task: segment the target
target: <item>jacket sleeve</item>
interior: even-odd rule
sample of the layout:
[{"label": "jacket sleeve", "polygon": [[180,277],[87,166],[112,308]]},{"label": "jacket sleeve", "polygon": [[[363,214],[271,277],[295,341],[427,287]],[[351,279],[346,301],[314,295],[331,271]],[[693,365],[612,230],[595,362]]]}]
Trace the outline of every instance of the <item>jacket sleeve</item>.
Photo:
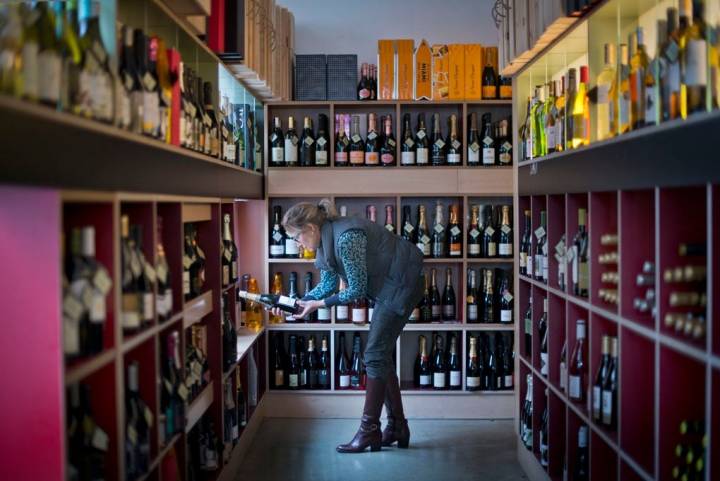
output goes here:
[{"label": "jacket sleeve", "polygon": [[367,246],[367,236],[360,230],[352,229],[343,233],[338,240],[338,246],[340,258],[347,277],[347,288],[339,293],[324,299],[325,305],[329,307],[347,303],[357,298],[364,297],[367,295],[367,266],[366,262]]},{"label": "jacket sleeve", "polygon": [[320,282],[311,290],[305,294],[302,300],[321,300],[333,294],[337,291],[338,281],[339,276],[333,271],[322,269],[320,276]]}]

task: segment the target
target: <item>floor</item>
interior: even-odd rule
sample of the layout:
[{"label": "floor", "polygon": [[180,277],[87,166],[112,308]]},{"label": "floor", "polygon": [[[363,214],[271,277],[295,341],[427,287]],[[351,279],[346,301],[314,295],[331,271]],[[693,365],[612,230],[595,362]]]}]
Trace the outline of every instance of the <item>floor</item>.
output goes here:
[{"label": "floor", "polygon": [[526,479],[516,459],[515,439],[512,421],[444,420],[414,420],[410,422],[411,434],[410,449],[384,448],[379,453],[339,454],[334,450],[337,444],[349,441],[358,427],[358,421],[347,419],[295,419],[265,418],[237,475],[236,481],[437,481],[510,481]]}]

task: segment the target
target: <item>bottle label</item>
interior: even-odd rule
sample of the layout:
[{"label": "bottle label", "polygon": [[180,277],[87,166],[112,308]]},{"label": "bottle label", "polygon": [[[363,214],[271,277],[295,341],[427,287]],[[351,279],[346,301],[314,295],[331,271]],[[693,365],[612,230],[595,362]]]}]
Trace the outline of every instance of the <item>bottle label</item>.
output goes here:
[{"label": "bottle label", "polygon": [[58,54],[54,50],[46,49],[38,54],[37,59],[38,70],[40,74],[38,77],[38,94],[41,99],[51,102],[57,102],[60,95],[61,71],[62,63]]},{"label": "bottle label", "polygon": [[318,320],[321,321],[329,321],[331,318],[331,312],[329,308],[325,307],[320,307],[317,312],[318,314]]},{"label": "bottle label", "polygon": [[[673,61],[667,65],[667,73],[665,77],[665,82],[667,82],[667,87],[671,93],[680,92],[681,76],[680,64],[676,61]],[[677,44],[674,42],[672,42],[676,49],[677,49]]]},{"label": "bottle label", "polygon": [[[512,159],[511,150],[511,146],[508,148],[509,143],[506,142],[506,144],[503,144],[504,149],[501,149],[499,156],[499,162],[502,164],[506,165],[511,163]],[[553,142],[552,148],[555,148],[555,144]]]},{"label": "bottle label", "polygon": [[442,307],[439,305],[432,305],[431,307],[431,311],[433,318],[436,318],[441,317],[442,313]]},{"label": "bottle label", "polygon": [[379,163],[379,156],[378,152],[366,152],[365,155],[365,164],[370,165],[378,165]]},{"label": "bottle label", "polygon": [[337,320],[347,320],[348,318],[349,311],[348,310],[348,306],[346,305],[338,305],[336,308],[336,314]]},{"label": "bottle label", "polygon": [[296,164],[298,161],[298,155],[295,138],[290,139],[285,139],[284,144],[284,150],[285,162],[288,164]]},{"label": "bottle label", "polygon": [[483,86],[482,89],[482,98],[485,99],[493,99],[497,98],[497,87],[495,86]]},{"label": "bottle label", "polygon": [[300,374],[299,381],[300,386],[307,386],[308,382],[307,370],[303,370]]},{"label": "bottle label", "polygon": [[567,385],[567,374],[566,363],[561,361],[560,366],[560,386],[563,393],[566,389]]},{"label": "bottle label", "polygon": [[365,153],[362,151],[351,151],[350,154],[350,164],[355,165],[363,165],[365,161]]},{"label": "bottle label", "polygon": [[347,164],[348,162],[348,153],[346,152],[336,152],[335,155],[335,163],[338,164]]},{"label": "bottle label", "polygon": [[418,147],[416,153],[416,160],[418,165],[427,165],[428,163],[428,149],[424,147]]},{"label": "bottle label", "polygon": [[461,371],[450,371],[450,386],[453,387],[457,387],[461,386],[461,378],[462,374]]},{"label": "bottle label", "polygon": [[540,354],[541,364],[541,370],[540,368],[541,375],[546,376],[548,375],[548,353],[544,352],[546,353],[541,352]]},{"label": "bottle label", "polygon": [[414,140],[412,138],[408,137],[404,142],[404,143],[408,148],[412,148],[415,144]]},{"label": "bottle label", "polygon": [[361,100],[365,100],[370,98],[370,90],[365,88],[362,88],[358,93],[358,98]]},{"label": "bottle label", "polygon": [[581,290],[588,290],[589,281],[588,262],[579,262],[579,274],[578,285]]},{"label": "bottle label", "polygon": [[275,385],[279,387],[283,386],[284,384],[284,371],[282,370],[275,370]]},{"label": "bottle label", "polygon": [[581,399],[581,384],[580,377],[571,375],[569,378],[569,397],[572,399]]},{"label": "bottle label", "polygon": [[536,254],[534,257],[535,261],[534,271],[534,275],[537,279],[542,277],[544,258],[545,257],[540,254]]},{"label": "bottle label", "polygon": [[610,391],[603,391],[602,396],[602,405],[601,409],[602,415],[602,420],[604,424],[609,425],[612,423],[613,409],[613,393]]},{"label": "bottle label", "polygon": [[489,242],[487,245],[487,251],[486,253],[487,257],[495,257],[497,254],[497,244],[494,242]]},{"label": "bottle label", "polygon": [[430,386],[432,383],[431,375],[420,375],[420,385],[421,387]]},{"label": "bottle label", "polygon": [[619,110],[619,121],[621,128],[629,125],[630,121],[630,94],[629,90],[621,94],[618,102]]},{"label": "bottle label", "polygon": [[394,161],[394,155],[390,153],[383,153],[381,156],[381,160],[382,164],[392,164]]},{"label": "bottle label", "polygon": [[[327,165],[328,161],[328,152],[326,151],[322,151],[318,150],[317,152],[316,150],[316,165]],[[319,145],[320,141],[325,139],[320,139],[321,140],[317,140]]]},{"label": "bottle label", "polygon": [[407,152],[403,151],[405,152],[401,152],[401,165],[414,165],[415,163],[415,153],[413,152]]},{"label": "bottle label", "polygon": [[592,407],[592,413],[593,419],[600,419],[601,415],[601,407],[603,399],[601,387],[597,386],[593,386]]},{"label": "bottle label", "polygon": [[468,164],[473,165],[480,163],[480,157],[479,146],[477,143],[473,143],[468,149]]},{"label": "bottle label", "polygon": [[409,317],[409,322],[416,322],[419,320],[420,316],[420,311],[418,307],[415,307],[412,311]]},{"label": "bottle label", "polygon": [[190,294],[190,273],[187,271],[183,271],[183,294],[184,296]]},{"label": "bottle label", "polygon": [[293,239],[289,238],[286,238],[285,245],[285,252],[287,256],[295,256],[299,255],[299,246],[297,242]]},{"label": "bottle label", "polygon": [[277,164],[281,164],[284,163],[284,150],[286,150],[282,147],[272,147],[272,162]]},{"label": "bottle label", "polygon": [[436,388],[445,388],[446,386],[446,378],[445,373],[434,373],[433,376],[433,386]]},{"label": "bottle label", "polygon": [[285,251],[284,246],[282,245],[271,245],[270,248],[270,254],[273,256],[280,256],[284,255]]},{"label": "bottle label", "polygon": [[149,322],[153,320],[154,314],[154,302],[152,293],[144,293],[142,297],[143,317],[143,321]]},{"label": "bottle label", "polygon": [[528,256],[526,252],[520,252],[519,258],[520,266],[521,270],[527,266],[527,262]]},{"label": "bottle label", "polygon": [[303,142],[305,145],[309,147],[314,143],[314,139],[313,139],[310,137],[305,137],[304,141]]},{"label": "bottle label", "polygon": [[299,385],[299,375],[297,374],[289,374],[288,379],[288,383],[289,387],[298,387]]},{"label": "bottle label", "polygon": [[468,246],[469,254],[473,256],[477,256],[480,255],[480,244],[469,244]]},{"label": "bottle label", "polygon": [[688,41],[686,48],[685,84],[690,87],[695,86],[705,86],[707,81],[706,76],[707,54],[707,45],[704,39],[695,39]]},{"label": "bottle label", "polygon": [[472,321],[473,322],[478,320],[478,306],[475,304],[471,304],[467,306],[468,321]]},{"label": "bottle label", "polygon": [[504,256],[508,256],[512,255],[512,244],[508,244],[500,243],[499,246],[499,255]]},{"label": "bottle label", "polygon": [[467,387],[470,388],[475,388],[480,387],[480,377],[468,376],[466,380]]},{"label": "bottle label", "polygon": [[448,153],[447,160],[448,164],[452,164],[459,165],[461,162],[461,155],[458,153]]},{"label": "bottle label", "polygon": [[462,251],[461,244],[459,243],[452,243],[450,244],[449,255],[452,257],[458,257],[462,255]]},{"label": "bottle label", "polygon": [[352,322],[358,324],[364,324],[366,321],[366,310],[363,308],[353,308],[352,311]]},{"label": "bottle label", "polygon": [[38,86],[40,71],[39,73],[38,56],[38,44],[34,41],[27,41],[23,43],[22,52],[22,69],[24,94],[33,99],[38,97]]},{"label": "bottle label", "polygon": [[454,319],[455,317],[455,306],[453,305],[443,305],[442,308],[443,317],[446,319]]},{"label": "bottle label", "polygon": [[495,149],[493,148],[483,148],[483,165],[493,165],[495,162]]},{"label": "bottle label", "polygon": [[512,388],[514,383],[513,382],[513,378],[512,374],[508,374],[510,375],[506,375],[504,379],[504,386],[507,388]]},{"label": "bottle label", "polygon": [[342,388],[346,388],[350,387],[350,376],[348,375],[340,375],[340,387]]},{"label": "bottle label", "polygon": [[547,281],[549,278],[549,262],[548,264],[549,257],[545,254],[542,258],[542,276],[543,280]]},{"label": "bottle label", "polygon": [[505,323],[509,323],[512,322],[512,310],[502,310],[500,311],[501,315],[501,322]]}]

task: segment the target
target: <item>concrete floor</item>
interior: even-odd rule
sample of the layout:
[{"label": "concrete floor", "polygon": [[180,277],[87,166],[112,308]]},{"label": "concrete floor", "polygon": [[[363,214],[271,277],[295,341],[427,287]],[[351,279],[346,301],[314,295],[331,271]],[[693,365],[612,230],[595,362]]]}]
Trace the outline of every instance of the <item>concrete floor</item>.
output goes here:
[{"label": "concrete floor", "polygon": [[379,453],[339,454],[334,450],[337,444],[349,441],[357,429],[358,419],[297,419],[265,418],[236,477],[237,481],[476,481],[513,481],[526,479],[516,459],[516,437],[511,421],[445,420],[410,420],[411,436],[410,449],[384,448]]}]

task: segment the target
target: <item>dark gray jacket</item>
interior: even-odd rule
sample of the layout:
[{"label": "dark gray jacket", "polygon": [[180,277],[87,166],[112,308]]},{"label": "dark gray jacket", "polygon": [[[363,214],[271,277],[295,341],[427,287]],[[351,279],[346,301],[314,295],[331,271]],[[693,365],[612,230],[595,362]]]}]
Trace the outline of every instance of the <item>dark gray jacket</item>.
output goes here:
[{"label": "dark gray jacket", "polygon": [[[367,250],[366,259],[368,280],[367,296],[399,315],[407,317],[418,302],[417,295],[419,279],[423,264],[423,256],[419,249],[411,243],[402,239],[381,226],[364,218],[349,216],[326,221],[321,228],[321,242],[317,250],[315,264],[316,268],[335,272],[347,283],[347,277],[339,253],[338,240],[344,232],[354,229],[363,231],[367,238]],[[330,250],[327,246],[334,246]]]}]

